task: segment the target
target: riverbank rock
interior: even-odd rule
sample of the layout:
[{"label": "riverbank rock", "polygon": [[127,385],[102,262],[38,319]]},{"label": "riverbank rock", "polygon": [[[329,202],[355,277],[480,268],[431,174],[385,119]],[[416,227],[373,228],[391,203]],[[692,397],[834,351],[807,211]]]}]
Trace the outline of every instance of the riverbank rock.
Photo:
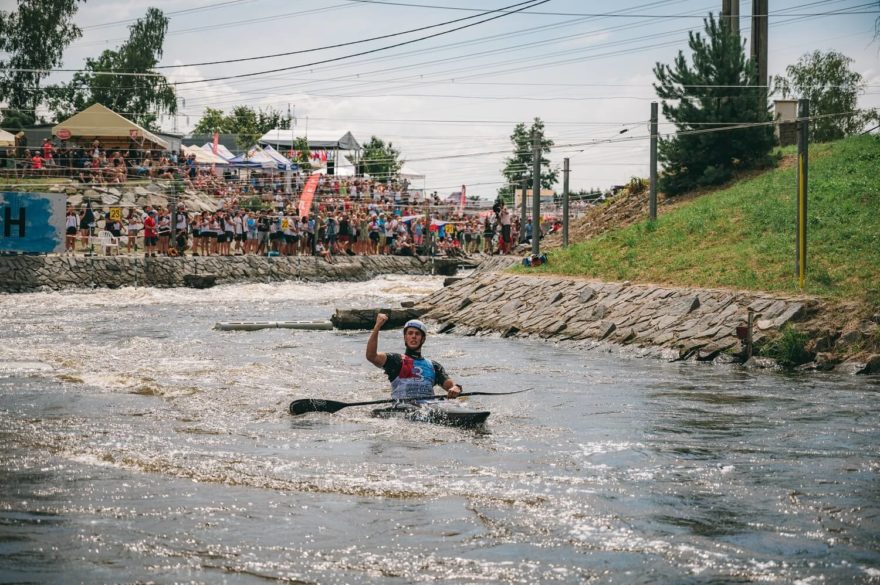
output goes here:
[{"label": "riverbank rock", "polygon": [[807,297],[779,298],[759,293],[588,281],[561,277],[520,275],[478,270],[472,276],[450,284],[419,302],[416,307],[426,310],[424,317],[444,324],[444,328],[467,334],[494,332],[504,336],[535,336],[568,340],[610,341],[617,344],[639,348],[657,347],[673,350],[678,359],[713,361],[723,355],[740,354],[742,345],[736,334],[736,327],[745,323],[750,307],[764,322],[764,328],[755,327],[753,340],[758,344],[779,327],[803,317],[815,302]]}]

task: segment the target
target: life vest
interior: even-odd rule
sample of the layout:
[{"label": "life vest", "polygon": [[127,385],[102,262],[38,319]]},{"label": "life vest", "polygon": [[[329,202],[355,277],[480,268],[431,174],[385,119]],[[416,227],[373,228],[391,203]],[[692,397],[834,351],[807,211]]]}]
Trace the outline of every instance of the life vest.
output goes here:
[{"label": "life vest", "polygon": [[436,378],[435,370],[431,361],[423,358],[415,359],[404,354],[402,358],[401,370],[397,378],[391,381],[393,399],[402,399],[423,398],[433,396],[433,388]]}]

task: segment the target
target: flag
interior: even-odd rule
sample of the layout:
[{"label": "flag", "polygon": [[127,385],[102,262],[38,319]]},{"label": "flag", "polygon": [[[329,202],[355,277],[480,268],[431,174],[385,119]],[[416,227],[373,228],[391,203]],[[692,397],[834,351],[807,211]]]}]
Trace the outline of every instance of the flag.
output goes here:
[{"label": "flag", "polygon": [[466,203],[466,186],[462,185],[460,196],[460,204],[459,213],[463,215],[465,207]]},{"label": "flag", "polygon": [[214,155],[218,155],[219,133],[214,131],[213,136],[212,151]]}]

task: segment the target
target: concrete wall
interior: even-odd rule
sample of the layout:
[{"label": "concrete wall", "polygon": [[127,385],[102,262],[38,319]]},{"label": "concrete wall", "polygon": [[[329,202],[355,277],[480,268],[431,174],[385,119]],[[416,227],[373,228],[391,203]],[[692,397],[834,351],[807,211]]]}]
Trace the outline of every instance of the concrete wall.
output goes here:
[{"label": "concrete wall", "polygon": [[443,258],[433,261],[429,258],[386,256],[371,256],[339,257],[331,264],[318,257],[271,257],[253,256],[172,258],[166,257],[148,258],[129,256],[72,256],[60,255],[38,256],[17,255],[13,256],[0,256],[0,292],[21,292],[70,288],[81,288],[138,286],[177,287],[186,286],[185,277],[192,275],[215,275],[217,284],[237,282],[264,282],[296,279],[308,281],[362,281],[383,274],[453,274],[460,260]]}]

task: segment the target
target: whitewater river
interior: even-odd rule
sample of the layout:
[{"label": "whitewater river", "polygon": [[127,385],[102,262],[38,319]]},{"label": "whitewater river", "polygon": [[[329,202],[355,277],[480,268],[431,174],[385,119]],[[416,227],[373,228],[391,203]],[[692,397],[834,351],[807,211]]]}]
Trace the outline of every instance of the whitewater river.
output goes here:
[{"label": "whitewater river", "polygon": [[[441,287],[441,278],[389,277],[356,284],[248,284],[206,290],[140,288],[0,296],[0,582],[55,583],[471,583],[880,583],[880,379],[748,371],[731,366],[665,362],[537,341],[433,335],[425,350],[470,391],[534,390],[514,396],[470,398],[471,403],[492,410],[483,432],[371,418],[366,407],[294,418],[285,411],[293,398],[320,397],[354,401],[387,398],[387,379],[363,358],[367,332],[269,330],[224,333],[211,328],[217,320],[326,320],[336,307],[374,307],[414,299]],[[399,330],[382,333],[379,350],[400,351]]]}]

